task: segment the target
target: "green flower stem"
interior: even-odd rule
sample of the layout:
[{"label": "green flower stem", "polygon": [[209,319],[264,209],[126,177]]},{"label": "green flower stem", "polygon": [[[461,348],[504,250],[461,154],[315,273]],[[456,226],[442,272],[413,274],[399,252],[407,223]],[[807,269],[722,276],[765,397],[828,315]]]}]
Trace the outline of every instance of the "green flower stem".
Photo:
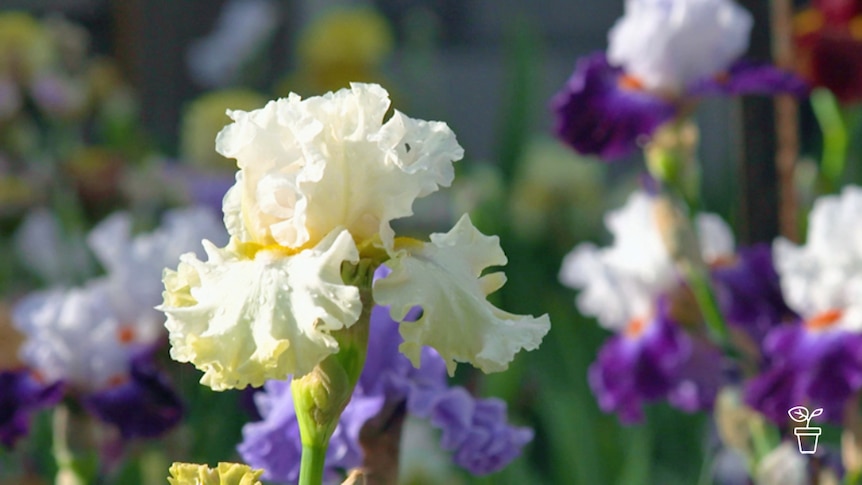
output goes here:
[{"label": "green flower stem", "polygon": [[821,88],[814,91],[811,96],[811,103],[813,111],[821,129],[823,141],[823,150],[820,168],[821,179],[827,193],[835,192],[839,189],[846,162],[849,141],[847,125],[842,114],[841,109],[835,96],[829,91]]},{"label": "green flower stem", "polygon": [[647,169],[654,179],[660,182],[665,190],[675,197],[683,200],[692,213],[698,209],[700,202],[700,170],[696,155],[699,135],[696,125],[689,118],[682,117],[665,124],[658,129],[644,151]]},{"label": "green flower stem", "polygon": [[727,325],[721,312],[705,268],[699,268],[689,264],[686,273],[686,279],[692,291],[707,326],[714,341],[727,351],[730,350],[730,337]]},{"label": "green flower stem", "polygon": [[753,455],[751,458],[750,468],[752,472],[756,470],[760,462],[780,444],[781,440],[780,436],[775,428],[761,419],[753,419],[748,421],[749,431],[753,448]]},{"label": "green flower stem", "polygon": [[323,480],[325,460],[328,446],[308,446],[303,444],[301,457],[299,485],[317,485],[322,484]]},{"label": "green flower stem", "polygon": [[364,365],[366,357],[372,305],[371,285],[375,264],[370,260],[363,260],[357,265],[345,263],[342,269],[342,278],[346,284],[358,286],[363,307],[359,319],[350,328],[334,332],[333,336],[339,344],[339,351],[327,357],[308,374],[291,382],[291,390],[301,435],[302,451],[299,485],[321,485],[329,441],[337,426],[342,413],[349,402]]},{"label": "green flower stem", "polygon": [[61,404],[55,408],[52,417],[52,450],[58,470],[55,482],[58,485],[84,485],[90,481],[86,477],[90,474],[85,473],[86,463],[82,460],[77,459],[69,447],[68,442],[68,432],[71,418],[69,409],[65,405]]}]

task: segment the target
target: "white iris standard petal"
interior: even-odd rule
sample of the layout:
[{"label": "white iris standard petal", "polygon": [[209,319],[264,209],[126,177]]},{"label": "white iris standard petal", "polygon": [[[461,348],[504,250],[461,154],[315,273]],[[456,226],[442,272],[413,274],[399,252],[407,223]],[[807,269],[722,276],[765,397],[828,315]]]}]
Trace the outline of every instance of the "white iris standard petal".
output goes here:
[{"label": "white iris standard petal", "polygon": [[392,317],[399,321],[404,320],[408,311],[415,306],[423,307],[422,315],[418,320],[400,323],[400,332],[404,340],[399,350],[415,364],[419,365],[422,346],[432,347],[445,359],[450,375],[454,372],[457,362],[469,362],[486,373],[505,370],[516,353],[522,349],[531,350],[536,349],[551,326],[547,315],[537,317],[517,315],[504,312],[487,301],[487,295],[501,287],[506,277],[498,271],[482,275],[487,267],[503,265],[507,261],[496,236],[485,236],[474,227],[466,214],[448,233],[431,234],[431,243],[413,243],[398,252],[386,264],[393,270],[389,276],[374,283],[374,299],[378,304],[391,306]]},{"label": "white iris standard petal", "polygon": [[846,186],[840,195],[828,195],[817,199],[810,214],[806,245],[797,245],[783,238],[777,239],[773,245],[775,267],[780,277],[783,295],[789,306],[804,318],[811,318],[828,311],[841,311],[844,316],[840,324],[842,328],[854,331],[862,331],[862,188],[855,186]]},{"label": "white iris standard petal", "polygon": [[751,14],[731,0],[626,0],[624,17],[619,19],[609,33],[608,58],[612,64],[623,67],[627,74],[634,76],[643,83],[647,89],[674,92],[682,91],[689,84],[705,77],[712,76],[726,69],[746,51],[753,22]]},{"label": "white iris standard petal", "polygon": [[170,333],[171,357],[181,362],[191,362],[205,373],[200,382],[216,390],[262,385],[266,379],[284,379],[289,375],[299,377],[307,373],[324,358],[338,350],[338,345],[331,333],[353,325],[359,317],[362,307],[358,288],[343,283],[340,269],[343,261],[357,262],[359,255],[350,234],[345,230],[336,230],[327,235],[316,247],[286,256],[279,248],[258,250],[253,257],[247,257],[231,245],[222,250],[205,241],[208,261],[202,262],[192,254],[183,255],[178,271],[167,271],[165,275],[165,303],[159,308],[169,316],[166,325]]},{"label": "white iris standard petal", "polygon": [[240,170],[236,184],[225,198],[226,222],[231,235],[243,241],[297,248],[313,245],[336,227],[345,227],[358,242],[380,237],[385,246],[392,246],[391,220],[411,215],[413,201],[451,184],[454,174],[451,164],[464,155],[452,132],[445,123],[416,120],[397,112],[384,123],[384,117],[389,107],[388,93],[379,85],[351,84],[351,88],[304,100],[296,95],[270,102],[264,108],[250,112],[236,111],[228,112],[235,121],[218,135],[216,145],[222,155],[236,159]]}]

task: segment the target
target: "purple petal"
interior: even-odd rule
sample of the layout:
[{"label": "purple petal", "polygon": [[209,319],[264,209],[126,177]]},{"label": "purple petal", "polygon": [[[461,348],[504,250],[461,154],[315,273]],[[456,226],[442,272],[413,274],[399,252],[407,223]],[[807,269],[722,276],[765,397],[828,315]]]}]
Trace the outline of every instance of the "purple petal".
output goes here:
[{"label": "purple petal", "polygon": [[794,314],[785,303],[781,291],[779,279],[773,264],[770,244],[759,244],[748,248],[740,249],[737,259],[728,264],[717,265],[712,268],[711,273],[720,307],[723,313],[730,324],[743,329],[758,345],[771,329],[785,321],[794,319]]},{"label": "purple petal", "polygon": [[840,330],[809,330],[802,323],[777,327],[764,340],[763,351],[766,362],[763,373],[746,383],[746,402],[777,423],[784,423],[788,420],[787,410],[798,405],[806,405],[810,408],[823,407],[825,420],[840,423],[846,401],[857,391],[862,388],[862,335]]},{"label": "purple petal", "polygon": [[441,447],[446,450],[453,451],[453,459],[455,463],[476,475],[488,474],[501,469],[522,453],[522,448],[533,439],[533,431],[528,428],[510,426],[506,420],[506,404],[498,399],[474,399],[464,388],[454,387],[443,392],[436,398],[428,416],[411,412],[421,417],[430,417],[431,423],[442,430]]},{"label": "purple petal", "polygon": [[602,411],[617,413],[623,423],[637,422],[643,419],[642,407],[644,403],[666,398],[673,405],[688,412],[711,408],[723,378],[721,353],[709,343],[689,336],[667,315],[667,306],[662,302],[658,316],[640,333],[625,333],[612,337],[600,350],[597,360],[589,367],[588,380]]},{"label": "purple petal", "polygon": [[60,381],[46,385],[38,381],[28,369],[21,370],[0,372],[0,443],[9,448],[13,446],[17,439],[26,435],[29,430],[30,416],[39,409],[51,406],[59,402],[62,397],[65,385]]},{"label": "purple petal", "polygon": [[289,381],[268,381],[264,387],[264,391],[254,395],[258,410],[262,416],[262,420],[246,424],[242,429],[243,440],[236,448],[245,462],[254,468],[263,469],[265,478],[293,483],[298,481],[301,453],[299,427],[295,414]]},{"label": "purple petal", "polygon": [[[372,309],[368,356],[357,386],[332,438],[327,455],[327,470],[346,469],[361,466],[363,458],[358,439],[360,431],[365,422],[378,414],[385,401],[395,402],[406,400],[409,413],[429,420],[442,431],[441,445],[453,453],[455,462],[474,473],[487,473],[500,469],[521,453],[521,448],[532,439],[532,430],[509,426],[506,422],[505,404],[501,401],[473,399],[463,388],[448,388],[445,362],[433,349],[423,349],[420,368],[414,368],[408,359],[397,351],[402,340],[396,322],[391,319],[388,308],[376,307]],[[243,442],[237,447],[245,462],[254,467],[264,469],[264,479],[294,483],[298,478],[301,448],[298,427],[288,382],[269,381],[255,399],[262,421],[245,424],[243,431]],[[421,309],[414,308],[408,318],[418,318]],[[385,277],[386,269],[381,266],[376,277]]]},{"label": "purple petal", "polygon": [[[298,481],[301,456],[301,444],[298,423],[291,394],[289,381],[268,381],[264,387],[264,391],[254,396],[263,420],[246,424],[243,428],[243,440],[237,448],[244,461],[253,467],[264,470],[264,479],[293,483]],[[342,414],[327,451],[326,466],[327,477],[333,478],[339,476],[339,471],[361,466],[363,459],[362,450],[359,443],[359,432],[367,420],[378,414],[384,403],[384,396],[366,396],[359,388]]]},{"label": "purple petal", "polygon": [[557,137],[580,153],[587,155],[596,155],[606,160],[619,159],[634,152],[642,138],[650,136],[656,128],[673,117],[676,110],[672,104],[656,96],[641,90],[621,88],[620,83],[623,73],[621,69],[609,66],[604,52],[590,55],[579,60],[572,75],[562,90],[555,95],[551,104],[555,117],[555,132]]},{"label": "purple petal", "polygon": [[801,77],[794,73],[768,64],[758,64],[742,60],[734,64],[727,72],[715,77],[701,80],[690,86],[686,93],[693,95],[764,95],[789,94],[800,98],[809,95],[810,87]]},{"label": "purple petal", "polygon": [[87,395],[83,399],[85,407],[102,421],[118,426],[123,438],[144,437],[155,437],[165,432],[180,422],[184,411],[184,407],[179,397],[170,385],[167,379],[153,364],[148,354],[133,360],[129,379],[119,385]]}]

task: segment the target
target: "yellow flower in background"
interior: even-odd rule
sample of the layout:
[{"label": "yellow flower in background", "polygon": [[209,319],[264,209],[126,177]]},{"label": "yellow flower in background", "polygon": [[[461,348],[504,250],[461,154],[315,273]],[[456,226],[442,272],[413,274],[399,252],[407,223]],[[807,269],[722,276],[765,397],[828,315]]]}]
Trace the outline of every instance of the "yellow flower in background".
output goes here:
[{"label": "yellow flower in background", "polygon": [[11,77],[20,82],[26,82],[35,74],[49,69],[56,63],[58,54],[57,50],[48,32],[40,22],[29,14],[21,12],[0,13],[0,77]]},{"label": "yellow flower in background", "polygon": [[186,463],[173,463],[168,471],[172,475],[167,479],[170,485],[261,485],[260,477],[264,470],[254,470],[243,464],[220,462],[215,470],[205,465]]},{"label": "yellow flower in background", "polygon": [[355,8],[335,8],[310,23],[301,36],[298,47],[299,60],[304,65],[314,67],[327,66],[337,64],[358,64],[366,66],[379,66],[393,50],[393,34],[385,18],[379,12],[367,7],[357,7]]},{"label": "yellow flower in background", "polygon": [[386,19],[377,11],[369,7],[344,7],[330,9],[309,24],[302,32],[298,41],[297,54],[298,59],[296,71],[283,81],[277,90],[280,95],[287,95],[290,91],[305,94],[318,94],[347,87],[350,82],[379,82],[383,79],[379,68],[392,52],[394,44],[394,35]]},{"label": "yellow flower in background", "polygon": [[236,162],[221,155],[214,149],[215,139],[220,130],[232,120],[226,113],[227,109],[250,110],[262,107],[268,101],[260,94],[251,90],[241,89],[227,89],[207,93],[199,97],[187,105],[181,121],[180,144],[180,155],[186,161],[203,168],[223,169],[232,172],[236,169]]}]

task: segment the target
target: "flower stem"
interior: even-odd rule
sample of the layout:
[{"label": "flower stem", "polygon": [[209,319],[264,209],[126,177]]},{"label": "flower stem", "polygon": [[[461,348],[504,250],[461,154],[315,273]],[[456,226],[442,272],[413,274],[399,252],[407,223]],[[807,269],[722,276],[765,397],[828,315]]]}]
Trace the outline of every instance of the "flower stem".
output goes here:
[{"label": "flower stem", "polygon": [[311,446],[303,444],[300,467],[299,485],[321,485],[323,481],[324,468],[327,449],[327,445],[321,446]]},{"label": "flower stem", "polygon": [[845,167],[848,145],[849,144],[847,127],[837,100],[831,92],[825,89],[817,89],[811,95],[811,105],[822,132],[823,142],[823,152],[821,162],[821,179],[828,193],[834,192],[838,190]]},{"label": "flower stem", "polygon": [[290,382],[302,445],[299,485],[321,485],[326,455],[330,439],[338,424],[342,413],[349,403],[365,362],[367,351],[371,312],[373,305],[371,286],[375,266],[372,261],[362,260],[357,265],[345,264],[342,268],[342,278],[345,283],[354,285],[359,289],[363,312],[351,327],[332,333],[339,346],[338,352],[328,356],[309,373]]},{"label": "flower stem", "polygon": [[704,271],[697,268],[690,268],[687,272],[686,278],[694,295],[708,329],[717,343],[727,350],[729,345],[729,331],[719,308],[718,303],[710,282]]}]

